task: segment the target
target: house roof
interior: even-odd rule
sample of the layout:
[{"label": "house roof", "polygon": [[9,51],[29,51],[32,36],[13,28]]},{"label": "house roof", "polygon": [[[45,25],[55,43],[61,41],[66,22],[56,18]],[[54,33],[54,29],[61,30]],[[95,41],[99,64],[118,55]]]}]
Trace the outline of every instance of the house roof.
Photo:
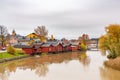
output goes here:
[{"label": "house roof", "polygon": [[22,45],[14,45],[15,48],[32,48],[34,46],[30,46]]},{"label": "house roof", "polygon": [[75,41],[75,42],[70,41],[70,44],[73,45],[79,45],[79,42]]},{"label": "house roof", "polygon": [[60,44],[60,42],[58,41],[50,41],[45,43],[41,46],[43,47],[56,46]]},{"label": "house roof", "polygon": [[56,41],[52,42],[53,47],[54,46],[58,46],[56,45],[62,44],[58,41]]},{"label": "house roof", "polygon": [[53,44],[46,42],[48,43],[44,43],[41,47],[48,47],[52,45]]},{"label": "house roof", "polygon": [[23,37],[19,37],[18,40],[18,41],[23,42],[30,41],[30,38]]}]

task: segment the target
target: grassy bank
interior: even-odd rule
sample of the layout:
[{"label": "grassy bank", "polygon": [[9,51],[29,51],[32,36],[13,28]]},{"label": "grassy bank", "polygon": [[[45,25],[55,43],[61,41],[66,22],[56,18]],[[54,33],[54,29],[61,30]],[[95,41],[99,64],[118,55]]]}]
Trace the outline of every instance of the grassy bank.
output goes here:
[{"label": "grassy bank", "polygon": [[27,55],[20,49],[15,49],[15,50],[14,54],[8,53],[7,51],[5,52],[1,52],[0,55],[0,59],[10,58],[19,57],[17,56],[22,56]]},{"label": "grassy bank", "polygon": [[22,54],[16,53],[13,55],[7,52],[4,52],[0,53],[0,59],[9,58],[13,58],[19,56],[24,56],[26,54]]},{"label": "grassy bank", "polygon": [[120,70],[120,57],[118,57],[114,59],[109,59],[109,60],[104,62],[105,65],[114,69],[119,70]]}]

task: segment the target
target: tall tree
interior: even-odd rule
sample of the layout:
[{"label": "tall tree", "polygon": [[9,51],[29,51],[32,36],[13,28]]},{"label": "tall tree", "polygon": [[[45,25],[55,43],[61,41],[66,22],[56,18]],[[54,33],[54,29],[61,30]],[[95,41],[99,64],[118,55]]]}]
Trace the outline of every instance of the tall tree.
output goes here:
[{"label": "tall tree", "polygon": [[102,49],[107,50],[108,51],[110,56],[114,58],[115,57],[120,56],[120,25],[116,24],[112,24],[106,27],[105,28],[106,34],[100,37],[99,42],[99,48]]},{"label": "tall tree", "polygon": [[1,25],[0,26],[0,38],[1,46],[5,46],[6,37],[8,33],[8,32],[7,28]]},{"label": "tall tree", "polygon": [[35,33],[40,37],[40,39],[42,42],[46,42],[47,36],[48,35],[48,31],[45,26],[38,26],[38,27],[34,29]]}]

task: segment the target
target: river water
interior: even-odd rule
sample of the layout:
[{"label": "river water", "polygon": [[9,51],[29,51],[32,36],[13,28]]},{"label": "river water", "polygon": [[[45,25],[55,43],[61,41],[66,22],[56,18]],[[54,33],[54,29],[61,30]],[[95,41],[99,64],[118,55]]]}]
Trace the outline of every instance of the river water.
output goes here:
[{"label": "river water", "polygon": [[0,80],[120,80],[120,75],[119,77],[120,71],[115,70],[104,66],[103,63],[107,59],[105,54],[102,54],[98,51],[87,51],[85,52],[71,52],[55,54],[44,55],[40,56],[36,56],[28,58],[12,61],[0,64]]}]

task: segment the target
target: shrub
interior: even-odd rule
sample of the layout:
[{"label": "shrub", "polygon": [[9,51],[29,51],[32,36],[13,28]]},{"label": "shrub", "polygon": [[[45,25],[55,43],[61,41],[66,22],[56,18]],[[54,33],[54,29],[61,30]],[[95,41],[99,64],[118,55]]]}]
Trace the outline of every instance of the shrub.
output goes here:
[{"label": "shrub", "polygon": [[7,47],[7,52],[13,55],[15,54],[15,50],[14,47],[10,46]]},{"label": "shrub", "polygon": [[81,50],[87,50],[87,49],[86,45],[82,43],[81,46]]},{"label": "shrub", "polygon": [[22,49],[18,49],[17,48],[16,53],[22,55],[26,53],[22,50]]}]

